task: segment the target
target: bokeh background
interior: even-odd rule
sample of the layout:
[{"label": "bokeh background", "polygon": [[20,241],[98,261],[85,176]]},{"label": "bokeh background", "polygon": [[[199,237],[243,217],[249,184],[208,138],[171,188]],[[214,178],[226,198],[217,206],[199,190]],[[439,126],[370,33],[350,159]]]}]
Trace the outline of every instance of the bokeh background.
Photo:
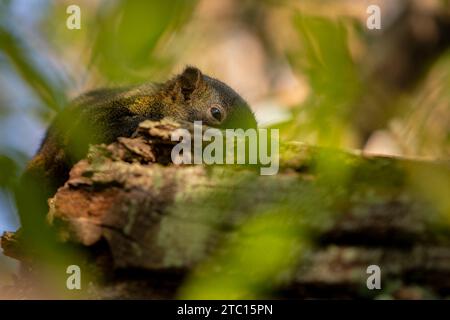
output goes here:
[{"label": "bokeh background", "polygon": [[[251,105],[261,126],[279,127],[283,141],[294,140],[320,145],[351,149],[358,148],[367,153],[430,159],[449,159],[450,152],[450,5],[448,0],[284,0],[112,1],[0,0],[0,232],[18,229],[19,223],[15,209],[12,190],[22,169],[38,148],[49,122],[57,111],[78,94],[93,88],[165,80],[180,71],[187,64],[198,66],[205,73],[220,79],[236,89]],[[69,30],[66,26],[66,8],[73,3],[81,7],[81,30]],[[370,30],[366,27],[367,7],[375,3],[381,7],[381,30]],[[0,255],[0,282],[7,281],[17,266],[13,261]]]}]

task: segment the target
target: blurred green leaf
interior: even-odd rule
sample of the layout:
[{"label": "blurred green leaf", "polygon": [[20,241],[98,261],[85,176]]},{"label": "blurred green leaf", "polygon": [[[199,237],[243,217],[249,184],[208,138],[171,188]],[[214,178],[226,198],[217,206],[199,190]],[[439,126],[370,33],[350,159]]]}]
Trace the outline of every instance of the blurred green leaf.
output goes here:
[{"label": "blurred green leaf", "polygon": [[17,165],[15,161],[9,157],[4,155],[0,155],[0,187],[3,188],[11,188],[13,185],[17,177],[18,169]]},{"label": "blurred green leaf", "polygon": [[338,146],[342,146],[346,128],[348,129],[348,119],[351,114],[353,104],[361,91],[361,82],[357,68],[351,56],[348,45],[348,38],[346,26],[342,21],[335,21],[330,19],[305,15],[300,13],[295,15],[294,23],[301,43],[301,49],[291,55],[291,61],[307,78],[312,91],[309,99],[302,110],[306,111],[311,130],[316,132],[319,144]]},{"label": "blurred green leaf", "polygon": [[6,57],[8,57],[10,61],[24,81],[28,85],[44,104],[54,110],[59,110],[65,103],[65,97],[63,88],[61,83],[58,84],[50,80],[36,65],[31,58],[31,50],[20,37],[11,32],[8,28],[1,24],[0,25],[0,52],[4,53]]},{"label": "blurred green leaf", "polygon": [[277,209],[249,219],[239,229],[234,237],[227,241],[217,255],[208,262],[201,265],[192,277],[181,290],[181,298],[192,299],[251,299],[260,298],[269,293],[283,272],[295,266],[298,257],[309,244],[305,237],[304,243],[299,242],[298,225],[292,221],[294,216],[290,210]]},{"label": "blurred green leaf", "polygon": [[160,68],[168,61],[157,60],[153,54],[156,47],[162,38],[174,32],[187,20],[197,1],[176,0],[172,1],[140,1],[132,0],[119,2],[114,6],[109,5],[101,7],[97,19],[98,31],[95,35],[95,42],[93,50],[93,62],[107,79],[118,81],[126,78],[128,82],[145,80],[149,72],[157,63]]}]

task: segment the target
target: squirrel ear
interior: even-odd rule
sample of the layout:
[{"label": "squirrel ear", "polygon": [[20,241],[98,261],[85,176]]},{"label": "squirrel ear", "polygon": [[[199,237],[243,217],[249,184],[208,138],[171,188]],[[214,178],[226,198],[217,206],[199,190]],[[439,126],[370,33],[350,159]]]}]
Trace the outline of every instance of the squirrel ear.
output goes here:
[{"label": "squirrel ear", "polygon": [[177,78],[177,83],[185,100],[189,100],[192,93],[202,85],[203,79],[203,75],[199,69],[191,66],[188,66]]}]

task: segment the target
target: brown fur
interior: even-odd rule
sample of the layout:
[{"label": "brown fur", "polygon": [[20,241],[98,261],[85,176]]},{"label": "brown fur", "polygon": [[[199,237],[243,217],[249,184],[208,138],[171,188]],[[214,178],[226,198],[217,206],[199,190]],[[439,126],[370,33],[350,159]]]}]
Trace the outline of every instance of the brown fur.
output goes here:
[{"label": "brown fur", "polygon": [[[202,120],[205,125],[222,128],[256,128],[256,121],[247,103],[234,91],[222,82],[202,74],[197,68],[187,67],[181,74],[162,84],[145,84],[140,86],[114,89],[100,89],[89,92],[77,98],[57,116],[49,128],[40,149],[30,162],[22,178],[18,199],[18,206],[24,228],[35,223],[35,219],[28,219],[31,210],[47,210],[46,199],[54,194],[57,188],[67,180],[69,171],[75,162],[84,157],[90,144],[111,143],[121,136],[128,137],[134,132],[140,122],[147,119],[158,120],[168,117],[177,120],[189,121]],[[212,105],[219,105],[223,113],[223,121],[218,122],[209,112]],[[26,206],[31,194],[37,194],[44,204]]]}]

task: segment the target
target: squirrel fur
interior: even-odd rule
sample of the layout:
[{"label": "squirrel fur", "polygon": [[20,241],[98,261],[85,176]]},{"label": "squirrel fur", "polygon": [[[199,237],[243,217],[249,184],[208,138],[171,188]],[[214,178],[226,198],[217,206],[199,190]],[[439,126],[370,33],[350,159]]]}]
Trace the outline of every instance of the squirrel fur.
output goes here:
[{"label": "squirrel fur", "polygon": [[85,93],[76,99],[56,116],[48,129],[40,149],[28,165],[22,177],[17,202],[22,222],[23,229],[34,229],[38,219],[43,219],[41,214],[38,218],[32,211],[48,211],[47,201],[68,178],[71,167],[86,155],[89,144],[112,143],[119,137],[130,137],[136,129],[139,123],[145,120],[160,120],[164,118],[193,122],[202,120],[205,125],[220,128],[256,128],[257,124],[254,116],[246,101],[232,89],[221,81],[205,75],[197,68],[188,66],[182,73],[162,84],[151,83],[138,86],[112,89],[99,89]]}]

